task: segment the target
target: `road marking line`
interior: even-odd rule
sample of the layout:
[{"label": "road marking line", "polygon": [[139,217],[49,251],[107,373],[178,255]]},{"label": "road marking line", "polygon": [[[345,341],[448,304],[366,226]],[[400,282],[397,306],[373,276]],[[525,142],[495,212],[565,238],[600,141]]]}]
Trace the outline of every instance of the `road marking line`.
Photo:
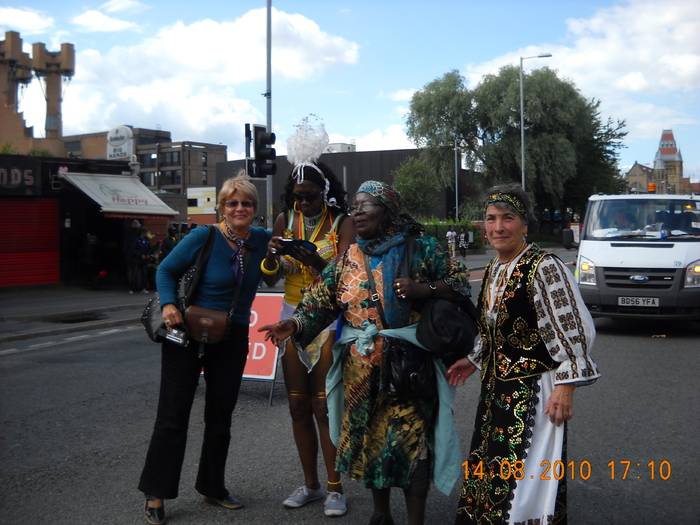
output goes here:
[{"label": "road marking line", "polygon": [[56,344],[56,342],[54,341],[50,341],[48,342],[31,345],[28,346],[28,348],[39,348]]},{"label": "road marking line", "polygon": [[77,336],[69,338],[66,338],[65,341],[73,341],[77,340],[86,339],[91,337],[93,336],[87,335],[80,335],[82,336]]}]

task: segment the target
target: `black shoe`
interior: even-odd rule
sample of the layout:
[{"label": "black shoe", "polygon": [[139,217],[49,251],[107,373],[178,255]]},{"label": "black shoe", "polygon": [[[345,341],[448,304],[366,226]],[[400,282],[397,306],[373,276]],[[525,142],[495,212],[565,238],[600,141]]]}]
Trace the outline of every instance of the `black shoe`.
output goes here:
[{"label": "black shoe", "polygon": [[237,500],[230,495],[227,495],[224,499],[219,499],[203,496],[204,501],[211,504],[219,505],[225,508],[233,510],[237,510],[245,506],[241,502]]},{"label": "black shoe", "polygon": [[368,525],[394,525],[394,521],[391,516],[379,515],[374,514],[372,517]]},{"label": "black shoe", "polygon": [[147,497],[145,501],[144,510],[144,514],[147,522],[152,525],[163,525],[165,522],[165,518],[164,505],[159,507],[153,507],[149,506],[150,502],[156,499],[162,499],[160,498]]}]

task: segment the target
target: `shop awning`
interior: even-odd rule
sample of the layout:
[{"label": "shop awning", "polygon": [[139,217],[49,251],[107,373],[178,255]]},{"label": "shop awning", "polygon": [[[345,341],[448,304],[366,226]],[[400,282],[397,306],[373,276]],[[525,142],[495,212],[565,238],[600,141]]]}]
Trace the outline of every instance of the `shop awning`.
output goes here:
[{"label": "shop awning", "polygon": [[61,176],[69,181],[99,205],[103,213],[109,217],[175,217],[178,213],[163,202],[139,180],[133,176],[61,172]]}]

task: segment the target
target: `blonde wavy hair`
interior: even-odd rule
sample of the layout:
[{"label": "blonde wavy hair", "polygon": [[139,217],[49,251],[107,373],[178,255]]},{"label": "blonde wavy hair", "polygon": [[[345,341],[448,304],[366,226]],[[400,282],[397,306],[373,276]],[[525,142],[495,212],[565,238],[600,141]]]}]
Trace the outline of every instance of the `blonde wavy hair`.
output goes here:
[{"label": "blonde wavy hair", "polygon": [[258,190],[242,169],[236,176],[225,181],[219,193],[217,209],[219,214],[223,216],[226,202],[231,199],[234,193],[238,193],[241,199],[248,199],[254,202],[254,212],[257,213],[259,204]]}]

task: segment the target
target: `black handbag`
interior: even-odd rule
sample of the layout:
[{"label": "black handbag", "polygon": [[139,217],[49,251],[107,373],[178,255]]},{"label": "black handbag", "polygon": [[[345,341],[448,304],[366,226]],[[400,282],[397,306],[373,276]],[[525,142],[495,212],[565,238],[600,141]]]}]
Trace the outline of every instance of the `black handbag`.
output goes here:
[{"label": "black handbag", "polygon": [[466,297],[460,300],[431,299],[426,302],[421,310],[421,316],[417,327],[416,338],[421,344],[432,351],[448,368],[456,361],[467,356],[472,349],[478,332],[477,321],[477,310],[470,298]]},{"label": "black handbag", "polygon": [[[409,399],[428,398],[437,395],[437,381],[435,369],[431,352],[425,350],[407,341],[396,338],[386,337],[382,357],[382,370],[381,385],[390,397]],[[372,294],[371,298],[374,302],[384,326],[389,328],[376,288],[370,265],[369,256],[364,254],[365,265]],[[406,266],[406,258],[403,265]]]},{"label": "black handbag", "polygon": [[[188,269],[180,280],[178,299],[178,308],[182,314],[184,313],[196,289],[198,283],[201,277],[202,269],[206,266],[213,247],[215,235],[215,231],[214,227],[208,227],[209,229],[206,240],[194,265]],[[141,320],[148,336],[151,340],[157,343],[162,343],[165,339],[167,334],[167,330],[162,318],[162,309],[160,303],[159,294],[156,292],[147,305],[143,312]]]},{"label": "black handbag", "polygon": [[[431,299],[426,301],[421,309],[421,314],[416,333],[417,341],[427,348],[449,368],[457,360],[467,356],[473,347],[475,338],[478,333],[477,321],[478,313],[470,298],[465,297],[460,299]],[[410,261],[415,247],[415,236],[409,236],[406,242],[406,259]],[[408,269],[404,269],[404,275],[409,276]]]}]

